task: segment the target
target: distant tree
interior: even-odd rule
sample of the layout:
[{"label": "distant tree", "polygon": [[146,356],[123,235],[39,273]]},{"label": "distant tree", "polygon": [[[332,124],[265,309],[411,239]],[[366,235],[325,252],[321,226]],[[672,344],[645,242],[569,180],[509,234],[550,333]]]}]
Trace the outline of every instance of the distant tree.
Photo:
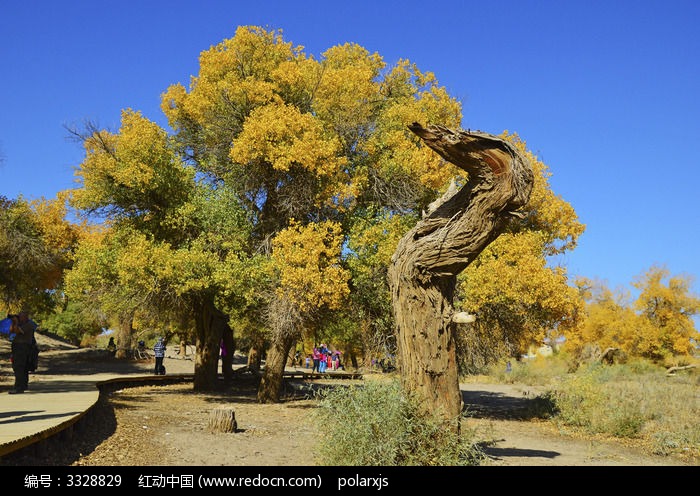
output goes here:
[{"label": "distant tree", "polygon": [[72,191],[72,205],[86,215],[96,214],[108,221],[109,230],[82,244],[71,279],[70,294],[77,299],[81,294],[93,296],[105,312],[118,320],[118,341],[129,344],[135,317],[159,313],[165,319],[181,322],[194,321],[197,351],[194,386],[197,390],[215,390],[220,341],[228,325],[228,316],[221,312],[217,297],[236,283],[218,276],[222,272],[229,273],[239,262],[240,240],[245,240],[247,229],[238,203],[227,189],[196,181],[195,170],[181,159],[166,132],[136,112],[125,110],[118,134],[91,129],[84,137],[86,156],[77,173],[82,186]]},{"label": "distant tree", "polygon": [[92,344],[95,337],[99,335],[103,330],[105,324],[92,309],[83,307],[82,303],[69,301],[64,308],[58,309],[53,312],[48,314],[42,320],[41,325],[42,329],[57,335],[65,339],[76,346],[86,346]]},{"label": "distant tree", "polygon": [[60,195],[54,200],[43,199],[28,201],[22,197],[12,200],[0,197],[0,271],[2,275],[0,282],[0,294],[6,309],[15,311],[24,305],[29,306],[35,314],[49,312],[57,302],[57,289],[61,287],[64,271],[71,265],[74,248],[81,234],[81,227],[66,220],[66,209],[65,198]]},{"label": "distant tree", "polygon": [[[265,370],[258,394],[259,402],[277,402],[283,385],[281,381],[290,348],[318,319],[324,308],[337,309],[344,303],[349,291],[348,284],[349,274],[340,264],[341,247],[343,238],[339,224],[328,221],[301,226],[292,221],[289,227],[278,234],[273,240],[272,259],[279,282],[277,283],[269,305],[269,326],[272,331],[270,338],[273,344],[268,351]],[[275,347],[276,340],[283,341]]]},{"label": "distant tree", "polygon": [[579,333],[572,333],[569,345],[573,350],[579,351],[587,345],[595,345],[602,349],[613,347],[619,348],[628,355],[659,361],[681,356],[693,356],[699,334],[692,319],[700,310],[700,299],[691,293],[692,278],[682,275],[672,277],[665,267],[653,266],[633,282],[633,287],[639,291],[639,296],[631,303],[629,294],[611,291],[603,282],[595,282],[582,278],[577,281],[582,297],[586,301],[585,316]]},{"label": "distant tree", "polygon": [[567,341],[566,346],[574,355],[589,354],[587,348],[593,346],[599,351],[611,348],[618,348],[631,355],[632,339],[646,323],[634,310],[629,301],[629,295],[620,291],[613,292],[602,281],[593,281],[587,278],[577,278],[576,284],[580,291],[581,299],[585,304],[581,326],[577,331],[567,333]]},{"label": "distant tree", "polygon": [[671,276],[667,268],[653,265],[649,270],[633,282],[633,286],[641,292],[634,303],[634,308],[647,323],[631,340],[631,349],[634,354],[657,360],[678,355],[693,356],[698,337],[698,331],[695,327],[693,318],[700,310],[700,298],[691,293],[692,278],[683,275]]}]

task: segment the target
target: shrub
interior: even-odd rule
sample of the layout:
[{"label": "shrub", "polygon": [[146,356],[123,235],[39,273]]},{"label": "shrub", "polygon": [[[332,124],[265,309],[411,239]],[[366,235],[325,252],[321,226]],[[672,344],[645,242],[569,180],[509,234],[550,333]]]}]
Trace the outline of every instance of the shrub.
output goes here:
[{"label": "shrub", "polygon": [[579,374],[566,378],[553,395],[558,413],[557,419],[565,425],[589,428],[592,424],[592,419],[597,415],[604,400],[602,392],[596,383],[591,374]]},{"label": "shrub", "polygon": [[319,442],[317,448],[318,463],[322,465],[369,466],[437,466],[478,465],[482,457],[481,451],[472,441],[474,433],[462,431],[458,437],[436,418],[419,413],[418,402],[404,394],[398,380],[393,379],[388,381],[369,381],[360,386],[336,387],[325,389],[319,393],[320,407],[316,412],[316,419],[319,430]]}]

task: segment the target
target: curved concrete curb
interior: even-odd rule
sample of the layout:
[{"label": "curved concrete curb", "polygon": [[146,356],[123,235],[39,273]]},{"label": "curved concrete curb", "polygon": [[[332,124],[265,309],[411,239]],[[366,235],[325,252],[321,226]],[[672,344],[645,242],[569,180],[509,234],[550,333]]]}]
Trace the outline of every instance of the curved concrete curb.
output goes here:
[{"label": "curved concrete curb", "polygon": [[72,438],[75,429],[98,402],[102,393],[126,387],[134,387],[150,384],[168,384],[192,381],[194,376],[190,374],[160,376],[96,374],[84,376],[60,376],[53,379],[32,382],[28,391],[18,395],[3,394],[0,413],[0,458],[9,454],[33,446],[42,451],[42,442],[60,435],[68,441]]}]

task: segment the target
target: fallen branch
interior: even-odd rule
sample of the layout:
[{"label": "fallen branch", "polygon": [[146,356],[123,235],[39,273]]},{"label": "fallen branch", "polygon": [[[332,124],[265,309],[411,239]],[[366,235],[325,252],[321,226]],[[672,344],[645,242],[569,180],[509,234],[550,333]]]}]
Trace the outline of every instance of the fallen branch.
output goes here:
[{"label": "fallen branch", "polygon": [[666,376],[671,376],[675,375],[675,372],[680,371],[696,368],[696,364],[690,364],[692,365],[680,366],[676,366],[670,367],[667,371]]}]

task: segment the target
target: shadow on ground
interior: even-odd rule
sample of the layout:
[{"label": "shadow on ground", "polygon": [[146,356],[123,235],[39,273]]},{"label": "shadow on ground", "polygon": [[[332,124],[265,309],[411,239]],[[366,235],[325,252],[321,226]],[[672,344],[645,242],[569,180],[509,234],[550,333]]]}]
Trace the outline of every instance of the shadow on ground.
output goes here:
[{"label": "shadow on ground", "polygon": [[517,397],[498,392],[493,392],[467,389],[462,391],[465,412],[469,417],[486,419],[505,420],[528,420],[551,417],[555,412],[555,405],[548,396],[529,396]]}]

